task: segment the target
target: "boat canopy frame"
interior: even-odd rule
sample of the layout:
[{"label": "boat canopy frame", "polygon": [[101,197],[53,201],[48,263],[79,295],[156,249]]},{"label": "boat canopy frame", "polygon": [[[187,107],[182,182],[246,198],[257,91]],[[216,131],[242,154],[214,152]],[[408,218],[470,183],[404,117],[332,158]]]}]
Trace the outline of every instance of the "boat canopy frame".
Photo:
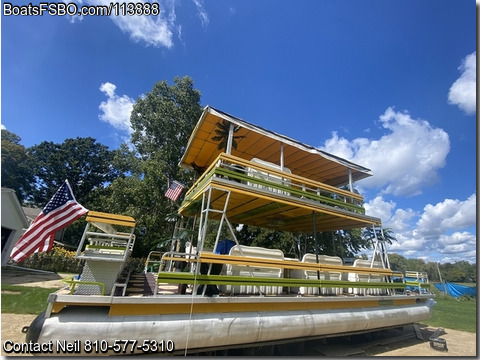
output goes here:
[{"label": "boat canopy frame", "polygon": [[[248,160],[257,157],[269,162],[277,164],[282,168],[288,167],[294,174],[337,187],[348,186],[353,193],[353,182],[372,176],[372,170],[314,147],[303,143],[286,136],[263,128],[209,106],[206,106],[188,141],[185,151],[179,163],[181,167],[194,170],[207,168],[223,150],[219,146],[219,142],[213,139],[218,135],[218,124],[227,122],[231,124],[226,144],[225,152]],[[234,136],[236,139],[237,147],[233,146]],[[234,134],[234,126],[238,129]]]}]

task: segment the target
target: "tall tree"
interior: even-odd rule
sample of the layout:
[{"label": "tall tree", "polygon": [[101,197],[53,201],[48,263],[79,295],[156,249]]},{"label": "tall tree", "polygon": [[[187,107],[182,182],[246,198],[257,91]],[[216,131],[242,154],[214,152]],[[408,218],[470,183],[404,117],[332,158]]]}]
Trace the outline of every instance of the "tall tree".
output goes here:
[{"label": "tall tree", "polygon": [[32,183],[34,178],[33,177],[30,158],[25,147],[20,144],[21,138],[17,135],[2,128],[1,133],[1,186],[15,190],[17,196],[20,202],[25,203],[28,199]]},{"label": "tall tree", "polygon": [[134,250],[136,255],[146,255],[148,251],[155,250],[157,245],[166,242],[173,234],[175,222],[171,222],[171,214],[176,212],[178,205],[164,196],[169,183],[174,180],[180,181],[187,187],[193,183],[192,173],[180,170],[178,164],[183,154],[190,135],[203,110],[200,104],[200,92],[193,88],[193,81],[190,77],[176,78],[173,85],[168,85],[166,81],[157,82],[151,91],[137,101],[133,108],[131,115],[131,125],[133,130],[131,141],[134,147],[134,152],[128,152],[125,146],[123,150],[126,169],[131,163],[128,176],[122,176],[112,183],[109,188],[112,193],[110,206],[115,206],[122,202],[125,206],[124,211],[134,217],[137,222],[137,242]]},{"label": "tall tree", "polygon": [[97,143],[95,139],[90,137],[77,139],[66,139],[63,143],[43,142],[27,149],[32,161],[32,166],[35,177],[34,203],[38,206],[45,205],[64,181],[68,179],[75,197],[82,205],[87,206],[93,198],[93,190],[102,188],[118,176],[117,172],[111,165],[114,153],[108,150],[107,146]]},{"label": "tall tree", "polygon": [[164,175],[172,178],[179,175],[178,163],[185,149],[188,140],[195,124],[198,120],[202,112],[202,108],[200,104],[200,92],[193,88],[193,80],[187,76],[182,78],[176,77],[172,86],[168,85],[166,81],[157,82],[151,91],[143,98],[138,99],[132,110],[131,123],[133,130],[131,140],[137,151],[144,160],[152,159],[152,155],[156,157],[155,161],[159,161]]},{"label": "tall tree", "polygon": [[[78,202],[88,209],[101,211],[105,211],[101,202],[107,194],[106,186],[119,175],[117,170],[111,165],[115,153],[109,150],[107,146],[99,143],[94,138],[88,137],[86,138],[67,139],[62,143],[44,142],[26,149],[32,161],[31,166],[35,178],[34,187],[31,191],[32,197],[31,205],[43,208],[65,180],[69,180],[73,192]],[[79,243],[84,227],[83,219],[67,227],[62,242],[75,246]]]}]

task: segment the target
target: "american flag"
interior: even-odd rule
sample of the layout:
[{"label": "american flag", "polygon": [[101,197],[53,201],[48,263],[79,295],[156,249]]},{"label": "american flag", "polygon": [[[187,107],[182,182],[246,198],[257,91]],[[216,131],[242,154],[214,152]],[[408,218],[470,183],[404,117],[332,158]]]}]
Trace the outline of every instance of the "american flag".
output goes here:
[{"label": "american flag", "polygon": [[54,237],[56,232],[67,226],[89,211],[76,201],[69,184],[66,180],[27,230],[16,243],[11,254],[11,258],[18,263],[23,261],[35,252],[46,252],[52,249]]},{"label": "american flag", "polygon": [[174,201],[176,201],[180,195],[183,190],[184,186],[178,182],[177,181],[173,181],[170,185],[165,194],[165,196]]}]

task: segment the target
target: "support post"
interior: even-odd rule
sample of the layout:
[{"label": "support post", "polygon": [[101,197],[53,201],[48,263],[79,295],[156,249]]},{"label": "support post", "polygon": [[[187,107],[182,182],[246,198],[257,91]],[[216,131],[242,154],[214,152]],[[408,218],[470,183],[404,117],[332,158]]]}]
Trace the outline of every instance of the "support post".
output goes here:
[{"label": "support post", "polygon": [[348,172],[349,184],[350,192],[354,193],[353,184],[352,173],[350,168],[348,168]]},{"label": "support post", "polygon": [[[319,263],[318,244],[317,236],[316,221],[316,215],[315,211],[312,212],[313,224],[314,239],[315,249],[316,262],[317,264]],[[321,272],[317,271],[317,279],[320,280],[320,273]],[[319,291],[320,293],[320,288]]]},{"label": "support post", "polygon": [[280,147],[280,163],[281,171],[284,171],[284,147],[282,142],[280,145],[281,149]]},{"label": "support post", "polygon": [[230,123],[229,132],[226,147],[226,153],[229,155],[231,155],[232,146],[234,134],[234,124],[232,123]]}]

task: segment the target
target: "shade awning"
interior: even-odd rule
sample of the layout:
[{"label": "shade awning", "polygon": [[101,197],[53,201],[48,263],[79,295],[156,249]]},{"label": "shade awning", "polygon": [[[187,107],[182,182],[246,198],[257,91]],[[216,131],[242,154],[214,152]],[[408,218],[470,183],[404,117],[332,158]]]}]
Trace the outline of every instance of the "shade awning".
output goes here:
[{"label": "shade awning", "polygon": [[283,166],[289,169],[294,174],[330,185],[339,187],[349,183],[349,172],[351,172],[352,180],[357,181],[372,175],[371,170],[309,145],[304,144],[288,137],[265,129],[211,107],[207,105],[192,134],[180,162],[180,166],[191,169],[206,169],[217,157],[224,150],[218,148],[220,141],[212,139],[218,135],[216,131],[218,123],[228,122],[240,128],[235,134],[237,146],[231,153],[236,156],[249,160],[256,158],[279,165],[283,154]]}]

